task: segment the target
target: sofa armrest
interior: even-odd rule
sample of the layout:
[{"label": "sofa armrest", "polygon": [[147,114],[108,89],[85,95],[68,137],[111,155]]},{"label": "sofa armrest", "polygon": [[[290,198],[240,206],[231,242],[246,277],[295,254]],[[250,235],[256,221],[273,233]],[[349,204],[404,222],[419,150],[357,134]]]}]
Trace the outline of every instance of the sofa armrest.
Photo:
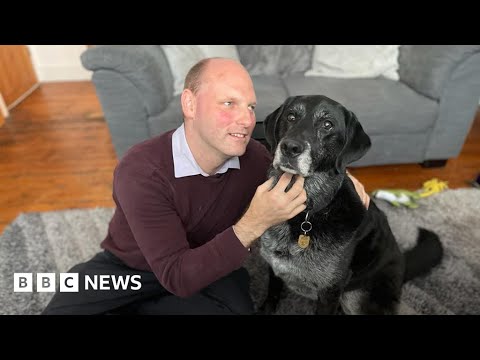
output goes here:
[{"label": "sofa armrest", "polygon": [[150,128],[149,119],[159,115],[173,98],[173,78],[169,66],[162,49],[159,45],[98,45],[86,50],[81,56],[81,60],[84,67],[93,72],[92,79],[110,131],[111,138],[117,157],[121,158],[132,145],[149,138],[153,135]]},{"label": "sofa armrest", "polygon": [[425,153],[425,159],[430,160],[451,158],[459,155],[475,118],[476,113],[479,107],[480,91],[480,52],[477,52],[472,55],[467,57],[456,66],[451,72],[443,88],[439,104],[438,116],[433,126]]},{"label": "sofa armrest", "polygon": [[163,111],[173,96],[173,77],[167,60],[160,45],[99,45],[88,49],[81,55],[81,60],[84,67],[94,72],[101,70],[107,70],[121,75],[133,85],[137,88],[142,97],[144,106],[148,115],[153,116]]},{"label": "sofa armrest", "polygon": [[105,120],[108,126],[113,146],[118,159],[120,159],[131,146],[151,137],[151,132],[148,119],[149,119],[146,108],[144,104],[144,98],[138,88],[123,75],[115,71],[100,69],[93,73],[92,80],[94,84],[98,98],[102,106]]},{"label": "sofa armrest", "polygon": [[401,45],[399,59],[399,72],[400,80],[420,94],[435,100],[439,103],[438,110],[438,116],[430,133],[424,156],[424,160],[442,160],[458,156],[461,151],[474,119],[478,107],[480,96],[480,45]]},{"label": "sofa armrest", "polygon": [[399,53],[399,74],[400,80],[418,92],[428,97],[436,100],[440,99],[453,73],[458,66],[468,60],[468,58],[480,52],[480,45],[401,45]]}]

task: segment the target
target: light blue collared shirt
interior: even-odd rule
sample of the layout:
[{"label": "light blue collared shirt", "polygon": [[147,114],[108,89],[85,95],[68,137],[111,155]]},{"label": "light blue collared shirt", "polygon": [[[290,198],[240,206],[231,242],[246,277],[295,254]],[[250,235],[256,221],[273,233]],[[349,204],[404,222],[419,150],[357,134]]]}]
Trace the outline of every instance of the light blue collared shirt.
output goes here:
[{"label": "light blue collared shirt", "polygon": [[[175,177],[177,178],[196,175],[200,174],[206,177],[211,176],[202,170],[194,158],[186,140],[184,125],[183,123],[178,129],[176,129],[172,136],[172,148],[174,168]],[[225,173],[230,168],[240,169],[240,164],[238,156],[229,159],[217,170],[216,174]]]}]

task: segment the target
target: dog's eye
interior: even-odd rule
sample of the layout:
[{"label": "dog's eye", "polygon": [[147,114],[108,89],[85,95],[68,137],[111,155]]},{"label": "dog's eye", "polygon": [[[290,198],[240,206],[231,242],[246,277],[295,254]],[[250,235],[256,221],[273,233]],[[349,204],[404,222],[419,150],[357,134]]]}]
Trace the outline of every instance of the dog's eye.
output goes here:
[{"label": "dog's eye", "polygon": [[326,130],[330,130],[333,126],[332,122],[331,122],[327,120],[327,122],[326,120],[323,124],[323,126]]},{"label": "dog's eye", "polygon": [[290,121],[295,121],[296,119],[294,114],[288,114],[287,116],[287,120]]}]

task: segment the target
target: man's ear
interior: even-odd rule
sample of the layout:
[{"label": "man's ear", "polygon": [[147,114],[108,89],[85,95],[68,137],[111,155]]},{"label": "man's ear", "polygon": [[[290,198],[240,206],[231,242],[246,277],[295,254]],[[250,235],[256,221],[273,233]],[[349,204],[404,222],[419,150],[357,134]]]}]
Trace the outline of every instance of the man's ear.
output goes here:
[{"label": "man's ear", "polygon": [[194,118],[195,114],[195,107],[196,105],[195,100],[196,102],[195,96],[191,90],[189,89],[185,89],[182,91],[181,98],[181,104],[183,113],[185,118]]},{"label": "man's ear", "polygon": [[278,122],[285,108],[295,97],[288,97],[283,103],[283,104],[274,111],[267,116],[263,122],[265,135],[266,140],[270,147],[272,154],[277,147],[279,134],[278,133]]},{"label": "man's ear", "polygon": [[369,136],[364,132],[363,128],[354,113],[346,109],[344,110],[345,116],[345,141],[344,146],[336,160],[336,169],[338,173],[344,172],[347,165],[359,159],[364,156],[371,146],[371,141]]}]

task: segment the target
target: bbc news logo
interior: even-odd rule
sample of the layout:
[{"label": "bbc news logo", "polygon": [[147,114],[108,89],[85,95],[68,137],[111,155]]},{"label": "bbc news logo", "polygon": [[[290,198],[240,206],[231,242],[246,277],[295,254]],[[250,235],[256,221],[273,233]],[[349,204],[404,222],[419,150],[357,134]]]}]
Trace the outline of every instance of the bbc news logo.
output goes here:
[{"label": "bbc news logo", "polygon": [[[84,290],[138,290],[142,287],[140,275],[128,275],[124,276],[108,275],[85,275],[83,283]],[[79,281],[79,273],[59,273],[59,292],[78,292],[81,285]],[[36,292],[54,292],[57,290],[56,277],[56,273],[36,273]],[[14,273],[14,292],[33,292],[34,283],[33,282],[33,273]]]}]

